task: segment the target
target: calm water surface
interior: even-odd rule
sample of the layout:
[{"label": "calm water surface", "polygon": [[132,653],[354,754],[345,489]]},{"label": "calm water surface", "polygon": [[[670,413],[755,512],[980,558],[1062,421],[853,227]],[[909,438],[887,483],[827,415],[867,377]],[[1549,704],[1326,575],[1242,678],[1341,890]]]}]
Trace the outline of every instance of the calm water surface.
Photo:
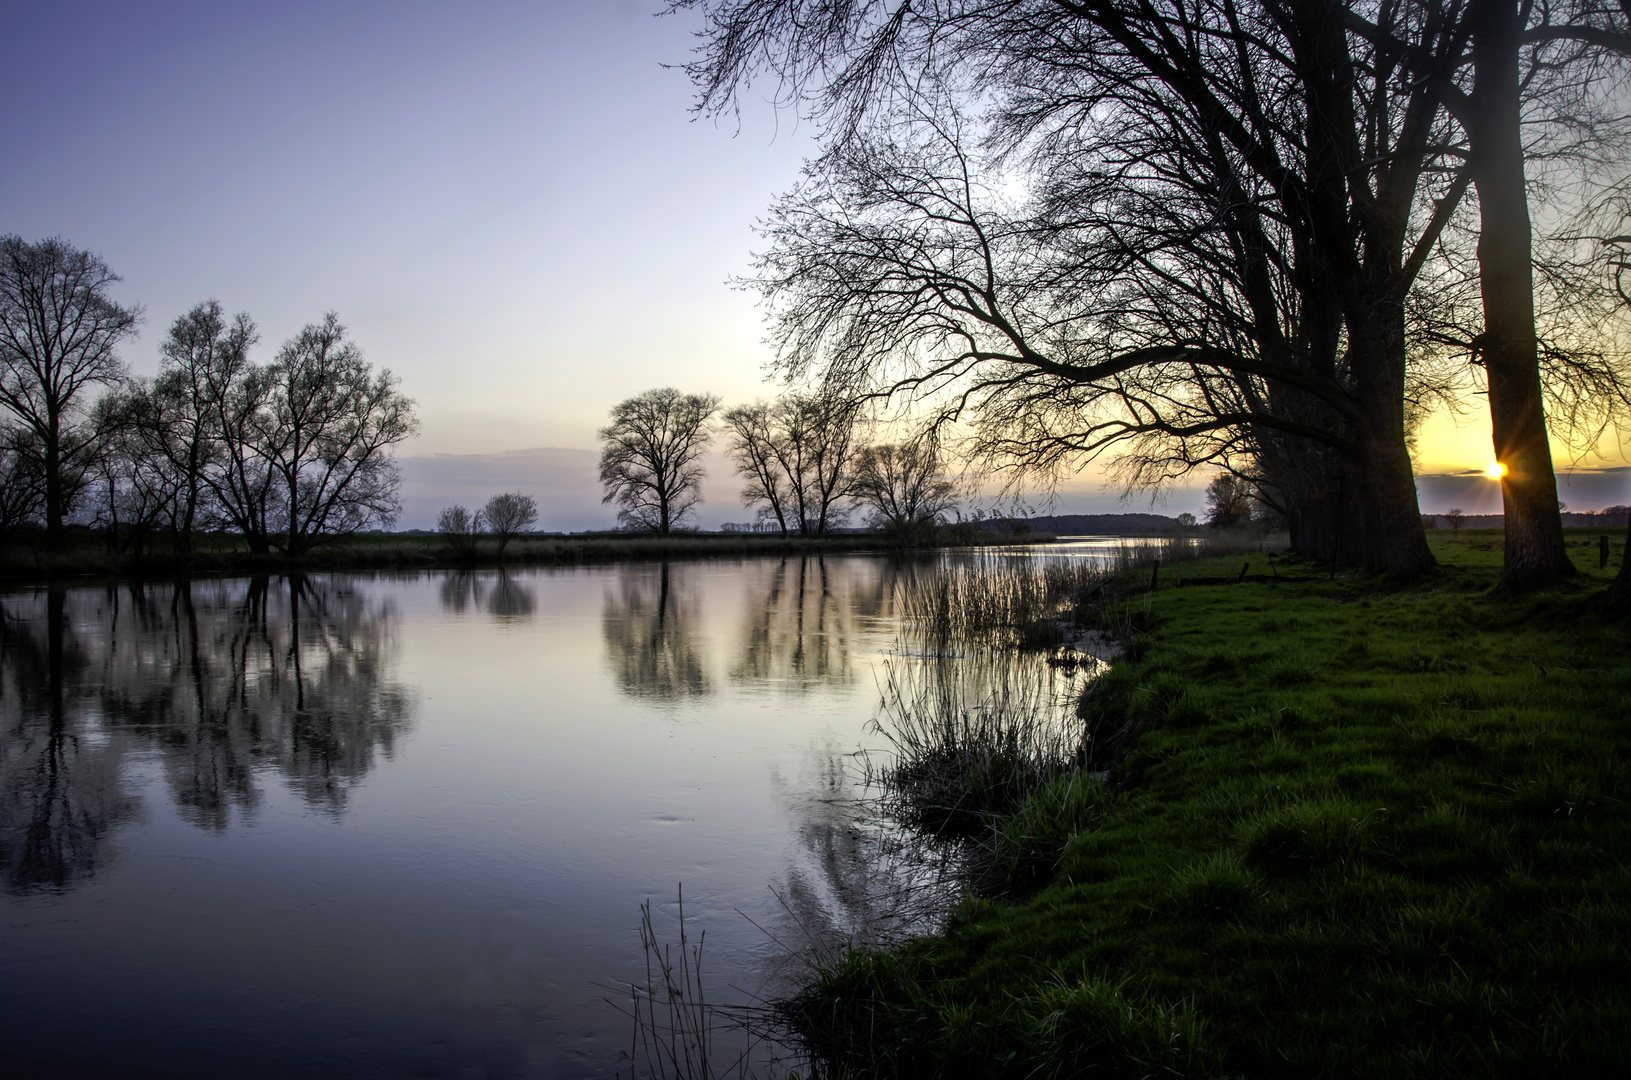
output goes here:
[{"label": "calm water surface", "polygon": [[[872,917],[861,884],[878,873],[856,827],[844,761],[862,743],[898,630],[895,597],[901,575],[925,571],[873,557],[846,557],[378,577],[326,576],[10,590],[0,600],[0,1074],[28,1076],[574,1077],[611,1075],[630,1027],[602,998],[645,972],[637,932],[640,901],[653,897],[659,933],[671,928],[677,884],[719,979],[744,994],[777,987],[792,940],[811,930],[843,935]],[[1094,557],[1091,544],[1059,549],[1060,556]]]}]

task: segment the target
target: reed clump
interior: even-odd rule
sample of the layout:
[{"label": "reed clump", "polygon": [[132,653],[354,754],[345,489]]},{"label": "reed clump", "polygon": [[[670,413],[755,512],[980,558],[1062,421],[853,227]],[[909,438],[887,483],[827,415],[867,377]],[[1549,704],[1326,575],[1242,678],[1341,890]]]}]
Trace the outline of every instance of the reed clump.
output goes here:
[{"label": "reed clump", "polygon": [[879,712],[872,728],[889,743],[889,763],[876,772],[886,812],[904,825],[940,838],[974,839],[985,835],[996,821],[1025,803],[1035,792],[1073,769],[1079,757],[1081,725],[1070,716],[1063,689],[1071,681],[1044,664],[1017,662],[1014,656],[983,649],[976,653],[889,666]]},{"label": "reed clump", "polygon": [[1105,585],[1112,573],[1103,565],[1082,560],[1050,560],[1044,555],[1001,553],[955,557],[909,584],[901,597],[901,610],[910,636],[929,647],[945,649],[980,644],[992,647],[1053,648],[1065,642],[1060,620],[1074,620],[1074,600]]}]

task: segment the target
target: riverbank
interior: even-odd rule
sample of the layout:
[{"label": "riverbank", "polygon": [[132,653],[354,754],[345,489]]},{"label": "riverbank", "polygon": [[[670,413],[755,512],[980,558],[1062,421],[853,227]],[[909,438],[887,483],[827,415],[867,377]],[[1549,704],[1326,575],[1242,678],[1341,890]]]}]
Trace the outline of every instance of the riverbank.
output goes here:
[{"label": "riverbank", "polygon": [[[882,534],[857,533],[822,536],[687,533],[667,535],[603,533],[522,536],[510,541],[500,556],[496,540],[482,539],[473,552],[461,553],[437,536],[428,534],[363,534],[337,539],[299,557],[251,553],[238,537],[199,536],[191,553],[172,552],[164,541],[139,556],[110,551],[103,537],[81,530],[72,533],[66,551],[49,552],[42,536],[0,544],[0,579],[29,580],[76,576],[149,577],[263,573],[364,571],[394,569],[468,569],[548,565],[596,564],[659,559],[738,558],[797,554],[816,555],[888,550],[898,547]],[[1045,532],[1016,537],[968,530],[947,530],[924,548],[1046,543],[1056,538]]]},{"label": "riverbank", "polygon": [[880,952],[851,952],[785,1008],[785,1016],[835,1075],[908,1076],[1384,1076],[1610,1075],[1631,1066],[1631,821],[1630,628],[1598,619],[1595,597],[1620,562],[1624,530],[1611,530],[1615,558],[1599,569],[1597,528],[1568,531],[1580,584],[1520,600],[1495,595],[1501,534],[1439,532],[1430,537],[1443,569],[1410,589],[1340,574],[1333,581],[1131,591],[1089,616],[1128,633],[1127,650],[1080,708],[1092,733],[1138,733],[994,823],[982,841],[998,858],[1039,871],[959,905],[939,935]]}]

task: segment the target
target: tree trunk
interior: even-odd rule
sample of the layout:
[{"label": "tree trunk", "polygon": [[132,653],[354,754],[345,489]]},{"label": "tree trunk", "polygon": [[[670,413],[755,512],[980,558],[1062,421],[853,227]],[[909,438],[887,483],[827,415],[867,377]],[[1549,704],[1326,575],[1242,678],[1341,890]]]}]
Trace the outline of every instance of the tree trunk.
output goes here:
[{"label": "tree trunk", "polygon": [[1407,580],[1432,570],[1437,563],[1428,545],[1416,495],[1413,469],[1405,437],[1404,405],[1405,381],[1404,330],[1402,316],[1389,312],[1372,291],[1366,318],[1349,321],[1349,356],[1363,417],[1356,432],[1364,525],[1362,560],[1367,571],[1385,573],[1393,580]]},{"label": "tree trunk", "polygon": [[1402,444],[1402,420],[1400,436],[1394,437],[1387,433],[1367,438],[1365,449],[1365,536],[1364,565],[1373,572],[1384,572],[1393,580],[1408,580],[1432,569],[1437,563],[1428,545],[1416,495],[1413,474],[1407,451]]},{"label": "tree trunk", "polygon": [[1520,123],[1519,59],[1522,27],[1515,0],[1482,0],[1473,47],[1475,90],[1472,100],[1474,122],[1469,125],[1473,179],[1479,198],[1481,218],[1478,254],[1485,324],[1480,347],[1487,376],[1495,459],[1507,468],[1502,487],[1505,521],[1503,588],[1528,589],[1577,572],[1566,554],[1542,396],[1535,326],[1531,237]]},{"label": "tree trunk", "polygon": [[46,493],[46,517],[49,549],[60,552],[65,548],[65,531],[64,527],[65,503],[62,469],[60,433],[57,418],[53,415],[50,419],[44,445]]},{"label": "tree trunk", "polygon": [[1622,554],[1622,562],[1618,573],[1605,594],[1605,600],[1610,615],[1620,616],[1631,615],[1631,523],[1628,523],[1627,536],[1627,545]]}]

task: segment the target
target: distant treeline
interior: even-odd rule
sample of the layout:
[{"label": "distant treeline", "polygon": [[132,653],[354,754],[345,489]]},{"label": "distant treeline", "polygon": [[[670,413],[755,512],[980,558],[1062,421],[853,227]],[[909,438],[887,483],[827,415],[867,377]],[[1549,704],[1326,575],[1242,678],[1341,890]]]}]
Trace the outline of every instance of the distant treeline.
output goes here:
[{"label": "distant treeline", "polygon": [[999,532],[1042,532],[1060,535],[1122,535],[1172,532],[1186,527],[1178,518],[1148,513],[1130,513],[1126,514],[1090,514],[1042,516],[1023,518],[991,518],[980,523],[983,530]]},{"label": "distant treeline", "polygon": [[[1563,527],[1626,527],[1631,524],[1631,511],[1625,506],[1617,506],[1594,512],[1561,512],[1561,519]],[[1469,514],[1459,515],[1459,526],[1454,523],[1450,514],[1423,514],[1424,521],[1429,527],[1447,529],[1459,527],[1469,529],[1490,528],[1504,528],[1504,514]]]}]

